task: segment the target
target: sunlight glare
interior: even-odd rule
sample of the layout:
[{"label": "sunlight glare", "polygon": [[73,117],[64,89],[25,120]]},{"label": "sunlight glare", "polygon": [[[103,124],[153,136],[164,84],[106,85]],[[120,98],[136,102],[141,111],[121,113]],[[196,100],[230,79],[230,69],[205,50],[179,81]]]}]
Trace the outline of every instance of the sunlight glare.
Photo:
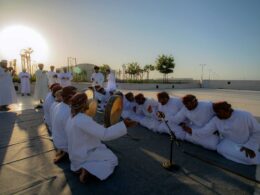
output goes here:
[{"label": "sunlight glare", "polygon": [[0,46],[1,44],[0,51],[2,57],[8,60],[16,59],[20,62],[20,53],[22,49],[32,48],[33,49],[33,53],[31,54],[31,58],[33,61],[42,62],[46,61],[48,57],[48,47],[46,42],[42,36],[37,32],[29,27],[17,25],[18,26],[10,26],[6,28],[0,32]]}]

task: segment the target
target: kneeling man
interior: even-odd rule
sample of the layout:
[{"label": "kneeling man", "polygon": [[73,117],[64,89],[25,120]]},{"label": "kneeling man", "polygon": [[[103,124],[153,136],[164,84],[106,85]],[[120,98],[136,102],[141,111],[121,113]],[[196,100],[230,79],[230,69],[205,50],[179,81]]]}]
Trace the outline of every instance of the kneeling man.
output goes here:
[{"label": "kneeling man", "polygon": [[80,172],[80,181],[84,183],[88,180],[90,176],[94,176],[101,180],[105,180],[107,178],[113,173],[114,169],[118,164],[117,158],[113,152],[104,145],[101,141],[106,141],[113,140],[122,136],[127,133],[126,127],[133,125],[133,122],[127,119],[112,126],[106,128],[101,125],[97,123],[90,117],[85,114],[87,107],[87,97],[85,93],[77,93],[72,97],[71,102],[71,116],[68,121],[66,126],[66,130],[68,137],[68,148],[69,156],[71,163],[71,170],[73,171]]}]

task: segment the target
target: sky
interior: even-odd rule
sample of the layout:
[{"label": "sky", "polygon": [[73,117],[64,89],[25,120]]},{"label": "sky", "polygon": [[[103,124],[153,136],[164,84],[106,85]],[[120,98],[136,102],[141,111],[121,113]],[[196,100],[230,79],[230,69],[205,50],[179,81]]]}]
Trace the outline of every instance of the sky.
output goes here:
[{"label": "sky", "polygon": [[[205,64],[203,79],[229,79],[260,80],[260,0],[254,0],[125,0],[0,0],[0,32],[11,26],[20,25],[34,29],[45,40],[48,47],[48,54],[42,62],[48,66],[52,64],[58,67],[67,64],[67,57],[76,57],[78,63],[90,63],[99,65],[108,64],[114,69],[118,70],[124,63],[137,62],[142,66],[155,63],[156,58],[162,54],[174,56],[176,66],[173,74],[169,77],[180,78],[190,78],[199,79],[201,75],[201,64]],[[152,78],[162,77],[158,72],[152,72]],[[0,54],[0,60],[6,57]],[[0,48],[4,50],[3,46],[0,41]]]}]

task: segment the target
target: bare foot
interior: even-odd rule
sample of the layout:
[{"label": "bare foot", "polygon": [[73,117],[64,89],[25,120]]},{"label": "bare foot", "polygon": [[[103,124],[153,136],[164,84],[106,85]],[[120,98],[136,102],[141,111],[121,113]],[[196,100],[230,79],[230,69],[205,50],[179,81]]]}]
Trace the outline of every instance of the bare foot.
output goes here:
[{"label": "bare foot", "polygon": [[80,172],[81,172],[79,178],[80,182],[82,183],[86,183],[88,180],[90,176],[90,173],[86,170],[82,168],[81,167]]},{"label": "bare foot", "polygon": [[66,157],[66,152],[62,151],[58,151],[56,154],[56,155],[53,161],[54,163],[58,163],[59,162],[63,159],[64,159],[65,155]]}]

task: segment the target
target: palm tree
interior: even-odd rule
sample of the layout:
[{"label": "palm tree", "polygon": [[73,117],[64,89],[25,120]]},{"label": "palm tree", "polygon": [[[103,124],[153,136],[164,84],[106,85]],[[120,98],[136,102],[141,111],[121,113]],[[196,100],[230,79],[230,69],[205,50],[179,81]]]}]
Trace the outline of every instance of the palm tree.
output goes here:
[{"label": "palm tree", "polygon": [[157,59],[156,60],[156,69],[161,73],[163,73],[163,82],[168,82],[168,75],[169,73],[173,73],[173,69],[175,68],[174,57],[170,55],[171,56],[163,55],[159,55]]},{"label": "palm tree", "polygon": [[148,65],[145,65],[143,71],[146,72],[147,76],[147,78],[145,79],[149,80],[149,75],[150,71],[154,71],[155,69],[156,68],[152,65],[150,64],[146,64]]},{"label": "palm tree", "polygon": [[131,79],[137,79],[137,76],[140,75],[141,71],[140,65],[136,62],[132,62],[132,63],[127,64],[126,71],[127,74],[129,74]]},{"label": "palm tree", "polygon": [[99,71],[102,73],[103,73],[105,81],[107,78],[107,74],[106,70],[110,69],[110,66],[107,64],[103,64],[103,65],[99,67]]},{"label": "palm tree", "polygon": [[33,53],[33,49],[32,48],[28,48],[26,49],[22,49],[20,53],[21,57],[22,68],[26,68],[27,70],[30,74],[30,75],[32,74],[31,59],[31,53]]}]

